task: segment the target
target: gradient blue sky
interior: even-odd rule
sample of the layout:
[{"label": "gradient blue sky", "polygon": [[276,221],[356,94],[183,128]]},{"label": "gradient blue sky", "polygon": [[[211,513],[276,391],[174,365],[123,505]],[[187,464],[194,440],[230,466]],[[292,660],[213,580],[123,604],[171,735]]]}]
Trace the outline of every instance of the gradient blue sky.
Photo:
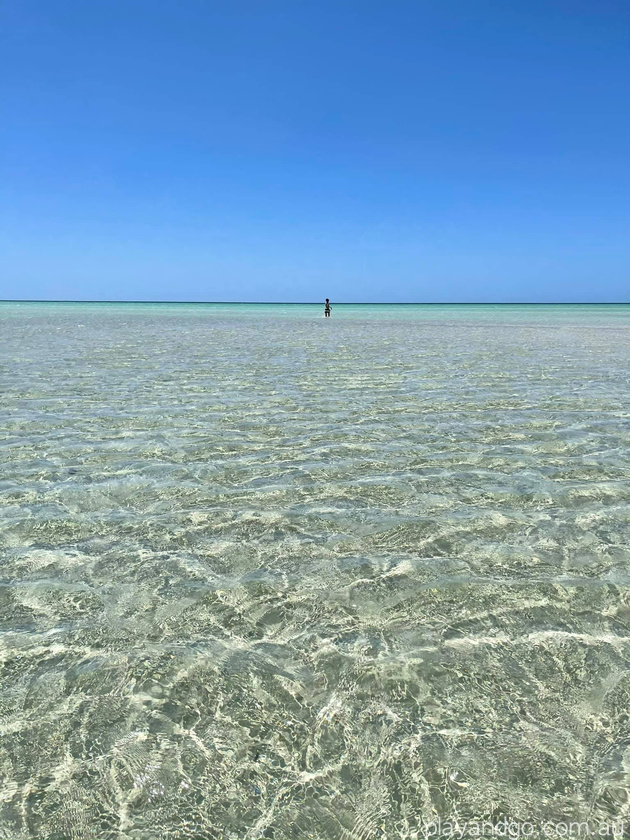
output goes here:
[{"label": "gradient blue sky", "polygon": [[630,295],[630,4],[624,0],[391,0],[224,0],[3,0],[0,6],[0,299],[320,300],[379,301],[629,301]]}]

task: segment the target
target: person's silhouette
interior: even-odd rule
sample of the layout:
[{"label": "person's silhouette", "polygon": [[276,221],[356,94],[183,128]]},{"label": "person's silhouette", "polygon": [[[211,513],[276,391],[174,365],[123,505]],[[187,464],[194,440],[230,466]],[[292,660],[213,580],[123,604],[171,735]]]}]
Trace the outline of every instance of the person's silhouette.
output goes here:
[{"label": "person's silhouette", "polygon": [[328,298],[326,298],[325,303],[325,307],[324,311],[325,317],[330,317],[331,312],[331,308],[330,303]]}]

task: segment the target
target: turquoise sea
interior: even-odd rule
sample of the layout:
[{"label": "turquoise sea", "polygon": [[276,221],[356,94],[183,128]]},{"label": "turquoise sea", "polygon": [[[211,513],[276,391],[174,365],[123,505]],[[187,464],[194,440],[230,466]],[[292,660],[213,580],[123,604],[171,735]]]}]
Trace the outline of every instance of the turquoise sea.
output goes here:
[{"label": "turquoise sea", "polygon": [[5,840],[255,840],[403,840],[424,836],[431,819],[606,822],[630,817],[630,305],[335,305],[329,320],[318,305],[0,303],[0,839]]}]

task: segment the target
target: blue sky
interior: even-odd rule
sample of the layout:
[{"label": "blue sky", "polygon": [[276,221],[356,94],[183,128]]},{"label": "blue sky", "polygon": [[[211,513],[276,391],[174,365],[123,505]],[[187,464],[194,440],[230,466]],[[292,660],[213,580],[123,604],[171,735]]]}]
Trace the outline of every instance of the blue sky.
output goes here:
[{"label": "blue sky", "polygon": [[0,16],[0,299],[272,300],[427,301],[629,301],[630,292],[630,5],[622,0],[431,0],[316,0],[151,0],[2,0]]}]

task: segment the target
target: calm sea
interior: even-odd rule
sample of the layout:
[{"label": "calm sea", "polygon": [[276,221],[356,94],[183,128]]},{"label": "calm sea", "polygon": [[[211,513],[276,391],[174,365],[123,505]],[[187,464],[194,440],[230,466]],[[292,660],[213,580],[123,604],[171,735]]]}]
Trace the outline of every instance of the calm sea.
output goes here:
[{"label": "calm sea", "polygon": [[630,306],[406,306],[334,305],[331,319],[323,319],[323,305],[1,303],[0,310],[0,836],[4,840],[254,840],[391,840],[424,837],[429,820],[610,821],[630,816]]}]

